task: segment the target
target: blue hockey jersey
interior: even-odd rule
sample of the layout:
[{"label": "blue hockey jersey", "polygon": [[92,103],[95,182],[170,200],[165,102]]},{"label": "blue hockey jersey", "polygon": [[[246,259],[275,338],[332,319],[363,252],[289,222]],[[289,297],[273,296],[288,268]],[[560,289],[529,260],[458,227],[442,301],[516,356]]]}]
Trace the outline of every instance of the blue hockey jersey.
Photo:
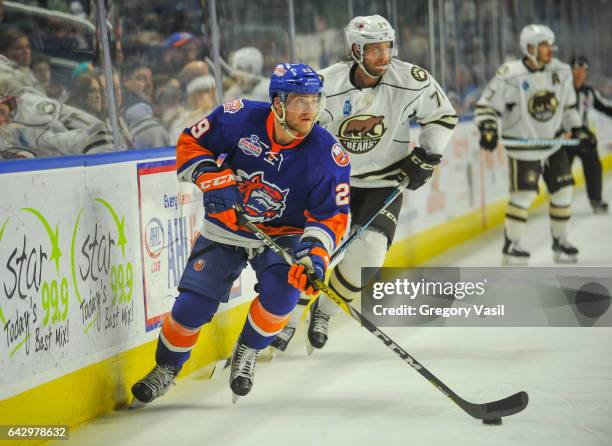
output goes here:
[{"label": "blue hockey jersey", "polygon": [[[223,163],[233,170],[243,199],[243,206],[249,218],[269,235],[300,234],[320,240],[329,253],[333,251],[347,229],[349,217],[349,187],[350,167],[348,155],[329,132],[316,125],[304,140],[295,140],[287,146],[281,146],[273,141],[274,117],[270,109],[270,104],[239,99],[219,106],[206,117],[182,133],[177,144],[177,172],[179,181],[192,182],[192,172],[201,161],[224,158]],[[201,232],[204,236],[217,242],[246,247],[257,247],[262,245],[249,230],[233,231],[213,217],[206,216]]]}]

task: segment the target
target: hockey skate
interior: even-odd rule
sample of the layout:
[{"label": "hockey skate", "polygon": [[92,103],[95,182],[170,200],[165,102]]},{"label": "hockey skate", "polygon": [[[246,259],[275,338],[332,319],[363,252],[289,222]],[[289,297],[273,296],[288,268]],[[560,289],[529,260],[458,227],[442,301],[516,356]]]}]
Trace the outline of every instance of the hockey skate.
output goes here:
[{"label": "hockey skate", "polygon": [[505,241],[503,251],[502,265],[507,266],[526,266],[528,263],[530,257],[530,253],[523,249],[518,242],[509,239],[505,236]]},{"label": "hockey skate", "polygon": [[230,386],[233,393],[232,400],[235,405],[239,398],[248,394],[253,386],[256,361],[260,350],[251,348],[240,342],[239,339],[232,356],[231,363]]},{"label": "hockey skate", "polygon": [[576,263],[579,250],[568,242],[566,239],[557,238],[553,237],[553,243],[552,247],[553,253],[553,258],[554,262],[559,263]]},{"label": "hockey skate", "polygon": [[594,214],[604,214],[608,213],[608,203],[604,201],[600,200],[591,200],[591,202],[590,203]]},{"label": "hockey skate", "polygon": [[169,365],[157,365],[143,378],[133,385],[131,389],[134,399],[131,405],[132,408],[139,407],[150,402],[163,395],[169,390],[170,386],[175,384],[175,380],[180,370],[180,368]]},{"label": "hockey skate", "polygon": [[270,345],[272,352],[273,357],[277,352],[283,352],[287,349],[288,345],[295,333],[295,327],[285,326],[281,332],[274,338]]},{"label": "hockey skate", "polygon": [[308,355],[311,355],[315,349],[322,349],[325,345],[328,339],[328,332],[330,317],[329,315],[321,311],[319,307],[319,298],[311,305],[306,322],[307,330],[307,335],[306,339],[307,343],[307,351]]}]

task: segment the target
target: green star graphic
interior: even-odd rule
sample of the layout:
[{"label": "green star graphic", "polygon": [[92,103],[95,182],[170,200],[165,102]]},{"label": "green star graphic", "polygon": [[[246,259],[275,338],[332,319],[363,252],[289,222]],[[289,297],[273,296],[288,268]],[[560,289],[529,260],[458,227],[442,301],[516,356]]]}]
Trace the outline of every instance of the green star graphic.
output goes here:
[{"label": "green star graphic", "polygon": [[125,259],[125,246],[127,243],[127,239],[125,235],[125,227],[124,217],[122,216],[120,220],[118,216],[113,208],[109,203],[104,200],[100,198],[93,199],[100,203],[107,208],[113,219],[116,225],[118,234],[118,239],[117,246],[121,247],[122,255]]},{"label": "green star graphic", "polygon": [[41,222],[45,228],[47,232],[52,246],[52,250],[51,255],[49,259],[55,261],[57,273],[59,274],[59,261],[62,253],[59,247],[59,242],[58,225],[55,226],[55,230],[52,229],[50,225],[44,217],[38,210],[31,208],[22,208],[21,210],[29,212],[36,216]]}]

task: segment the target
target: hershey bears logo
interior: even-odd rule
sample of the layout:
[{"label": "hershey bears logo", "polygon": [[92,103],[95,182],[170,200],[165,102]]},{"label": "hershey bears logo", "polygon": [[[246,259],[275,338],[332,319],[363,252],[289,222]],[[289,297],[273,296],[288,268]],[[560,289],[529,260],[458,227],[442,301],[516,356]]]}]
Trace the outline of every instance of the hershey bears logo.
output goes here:
[{"label": "hershey bears logo", "polygon": [[244,208],[247,215],[252,222],[257,223],[261,223],[281,217],[286,207],[286,198],[290,189],[283,190],[274,184],[264,180],[264,172],[260,171],[249,174],[238,169],[237,175],[238,187],[240,192],[244,198]]},{"label": "hershey bears logo", "polygon": [[417,66],[413,66],[411,69],[411,74],[415,80],[422,82],[427,80],[428,78],[426,71],[421,68]]},{"label": "hershey bears logo", "polygon": [[362,115],[356,115],[348,118],[339,126],[338,138],[346,150],[352,153],[364,153],[369,151],[376,146],[382,137],[386,130],[384,123],[384,116]]},{"label": "hershey bears logo", "polygon": [[547,90],[542,90],[537,92],[529,99],[528,106],[528,110],[531,116],[536,120],[542,122],[550,120],[554,115],[559,105],[559,100],[555,97],[555,93]]}]

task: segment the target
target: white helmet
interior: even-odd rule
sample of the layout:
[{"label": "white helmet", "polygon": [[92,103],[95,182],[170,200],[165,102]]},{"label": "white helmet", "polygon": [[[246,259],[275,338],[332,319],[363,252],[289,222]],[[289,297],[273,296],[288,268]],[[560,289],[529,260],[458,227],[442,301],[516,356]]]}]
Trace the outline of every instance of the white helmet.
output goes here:
[{"label": "white helmet", "polygon": [[530,44],[536,49],[539,43],[546,42],[554,46],[555,39],[555,34],[547,25],[533,24],[524,27],[520,34],[520,46],[523,53],[528,57],[535,60],[537,56],[537,52],[533,55],[529,53],[528,48]]},{"label": "white helmet", "polygon": [[373,15],[369,16],[357,16],[350,21],[345,31],[347,43],[352,54],[352,48],[353,44],[357,45],[359,53],[358,61],[363,63],[364,46],[369,43],[386,42],[391,42],[392,51],[391,56],[397,56],[397,49],[395,41],[395,31],[386,19],[379,15]]},{"label": "white helmet", "polygon": [[263,67],[263,56],[260,50],[254,47],[244,47],[234,52],[232,59],[232,66],[234,69],[246,72],[250,74],[261,75]]}]

